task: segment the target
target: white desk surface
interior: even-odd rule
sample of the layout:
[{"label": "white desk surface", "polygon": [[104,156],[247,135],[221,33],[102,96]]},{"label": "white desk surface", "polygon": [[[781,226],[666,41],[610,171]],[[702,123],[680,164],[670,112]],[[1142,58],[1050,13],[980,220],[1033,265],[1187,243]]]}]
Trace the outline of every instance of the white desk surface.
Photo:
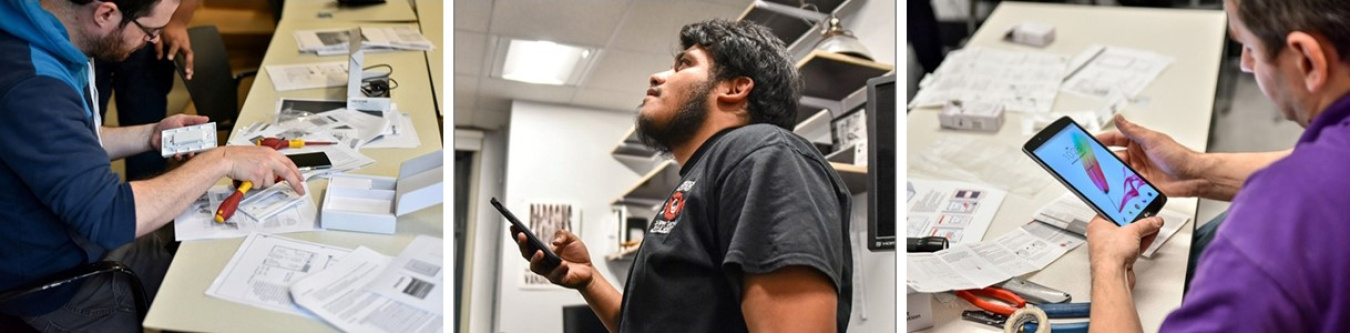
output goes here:
[{"label": "white desk surface", "polygon": [[436,96],[437,115],[443,115],[445,106],[444,93],[447,89],[443,84],[444,53],[447,47],[444,38],[444,0],[415,0],[416,8],[424,37],[435,45],[434,49],[425,53],[430,73],[432,85]]},{"label": "white desk surface", "polygon": [[[1202,152],[1206,148],[1227,20],[1221,10],[1175,10],[1023,3],[1004,1],[994,11],[969,44],[1006,50],[1041,51],[1073,56],[1093,43],[1149,50],[1173,57],[1175,61],[1139,96],[1150,99],[1147,105],[1129,107],[1121,112],[1128,118],[1142,125],[1168,134],[1185,146]],[[1181,304],[1188,253],[1194,224],[1194,219],[1166,242],[1153,259],[1140,259],[1135,266],[1137,282],[1133,292],[1145,331],[1157,331],[1165,317]],[[996,134],[944,130],[939,128],[936,109],[915,109],[907,117],[907,148],[911,158],[930,147],[938,137],[959,136],[1003,142],[1020,147],[1029,137],[1021,134],[1021,114],[1008,113],[1001,131]],[[1033,281],[1070,293],[1075,302],[1090,301],[1090,277],[1087,246],[1083,244],[1043,270],[1024,276]],[[1029,221],[1036,210],[1067,191],[1056,182],[1047,186],[1032,198],[1010,192],[983,239],[990,240],[1014,230]],[[995,328],[959,319],[960,311],[977,309],[956,297],[935,297],[933,305],[937,326],[928,331],[941,332],[974,331],[993,332]],[[1023,21],[1038,21],[1055,25],[1057,39],[1044,50],[1004,42],[1000,39],[1007,28]],[[1090,110],[1101,103],[1061,91],[1054,106],[1055,111]],[[1194,215],[1198,201],[1193,198],[1169,198],[1166,209]],[[909,177],[926,177],[910,167]]]},{"label": "white desk surface", "polygon": [[338,21],[396,22],[414,22],[419,19],[412,7],[410,0],[388,0],[385,4],[348,7],[339,7],[336,0],[293,0],[284,2],[282,21],[291,20],[301,20],[322,19]]},{"label": "white desk surface", "polygon": [[[322,321],[265,310],[208,296],[204,293],[237,250],[243,238],[232,239],[183,242],[177,253],[144,323],[145,328],[178,331],[240,332],[290,332],[335,331],[333,327]],[[408,51],[366,54],[367,65],[386,63],[395,66],[393,76],[399,83],[399,87],[390,92],[394,101],[403,112],[411,115],[422,144],[417,149],[361,149],[362,153],[377,161],[351,173],[396,177],[400,162],[442,148],[424,53]],[[438,205],[398,218],[395,235],[334,231],[289,233],[282,236],[349,248],[365,246],[387,255],[397,255],[417,235],[443,236],[444,206]],[[397,24],[378,24],[323,20],[282,20],[263,60],[264,65],[335,61],[346,61],[346,56],[321,57],[300,54],[291,32],[297,29],[349,28],[360,24],[370,26],[392,26]],[[345,87],[284,92],[277,92],[264,70],[258,76],[248,96],[237,122],[241,127],[256,121],[270,121],[279,97],[345,99]],[[321,201],[327,185],[327,180],[309,181],[310,192],[317,206]]]}]

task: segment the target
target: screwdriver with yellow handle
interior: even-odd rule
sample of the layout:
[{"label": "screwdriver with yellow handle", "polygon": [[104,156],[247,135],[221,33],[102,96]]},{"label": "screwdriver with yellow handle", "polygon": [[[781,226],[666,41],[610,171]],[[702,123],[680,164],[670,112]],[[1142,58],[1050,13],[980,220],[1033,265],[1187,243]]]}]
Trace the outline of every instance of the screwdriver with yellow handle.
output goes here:
[{"label": "screwdriver with yellow handle", "polygon": [[234,215],[245,193],[250,190],[253,185],[251,181],[244,181],[237,187],[237,191],[232,194],[221,203],[215,214],[215,219],[216,223],[223,223]]},{"label": "screwdriver with yellow handle", "polygon": [[[237,182],[237,191],[232,194],[223,201],[216,211],[215,218],[215,223],[223,223],[233,216],[244,196],[254,185],[249,181]],[[334,142],[307,142],[298,139],[292,140],[287,140],[276,138],[265,138],[257,142],[258,146],[273,148],[275,150],[280,150],[288,148],[300,148],[306,145],[330,145]],[[284,179],[278,175],[276,182],[280,182]]]}]

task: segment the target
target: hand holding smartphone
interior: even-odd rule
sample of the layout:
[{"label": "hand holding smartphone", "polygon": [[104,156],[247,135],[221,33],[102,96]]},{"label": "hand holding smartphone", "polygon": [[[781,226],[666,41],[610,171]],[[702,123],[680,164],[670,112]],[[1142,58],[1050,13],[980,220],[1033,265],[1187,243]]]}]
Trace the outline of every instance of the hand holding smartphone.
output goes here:
[{"label": "hand holding smartphone", "polygon": [[[507,209],[494,197],[489,201],[507,220],[519,230],[526,235],[529,251],[532,256],[535,251],[542,251],[544,255],[543,261],[547,269],[552,270],[561,264],[561,258],[555,253],[551,249],[546,243],[542,241],[524,224],[517,219],[516,216]],[[514,234],[510,236],[512,242],[516,242],[516,237]]]},{"label": "hand holding smartphone", "polygon": [[1062,117],[1032,137],[1023,147],[1023,151],[1100,215],[1117,224],[1122,226],[1143,218],[1156,215],[1167,201],[1166,196],[1092,136],[1068,117]]}]

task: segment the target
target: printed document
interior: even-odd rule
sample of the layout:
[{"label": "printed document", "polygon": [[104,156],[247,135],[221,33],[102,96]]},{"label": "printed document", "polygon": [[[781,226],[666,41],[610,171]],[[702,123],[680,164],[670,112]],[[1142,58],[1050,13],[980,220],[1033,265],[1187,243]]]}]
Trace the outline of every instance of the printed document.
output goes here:
[{"label": "printed document", "polygon": [[302,278],[336,264],[339,258],[346,256],[352,250],[326,245],[296,240],[280,236],[252,232],[244,241],[221,273],[213,282],[206,292],[210,296],[274,311],[310,317],[313,316],[301,309],[292,299],[288,291],[291,285]]}]

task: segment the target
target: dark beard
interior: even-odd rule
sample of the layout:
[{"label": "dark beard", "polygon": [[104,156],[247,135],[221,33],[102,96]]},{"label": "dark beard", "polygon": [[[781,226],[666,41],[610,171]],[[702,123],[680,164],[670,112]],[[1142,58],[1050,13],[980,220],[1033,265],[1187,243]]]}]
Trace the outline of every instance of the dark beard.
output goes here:
[{"label": "dark beard", "polygon": [[696,133],[708,116],[707,100],[713,85],[709,82],[694,87],[694,93],[687,98],[674,116],[663,126],[658,125],[655,120],[640,112],[636,121],[636,133],[643,144],[663,154],[672,152],[673,147],[688,142]]},{"label": "dark beard", "polygon": [[90,56],[99,60],[110,62],[120,62],[127,59],[135,50],[124,50],[124,46],[122,45],[120,33],[116,32],[93,39],[91,49],[88,53]]}]

